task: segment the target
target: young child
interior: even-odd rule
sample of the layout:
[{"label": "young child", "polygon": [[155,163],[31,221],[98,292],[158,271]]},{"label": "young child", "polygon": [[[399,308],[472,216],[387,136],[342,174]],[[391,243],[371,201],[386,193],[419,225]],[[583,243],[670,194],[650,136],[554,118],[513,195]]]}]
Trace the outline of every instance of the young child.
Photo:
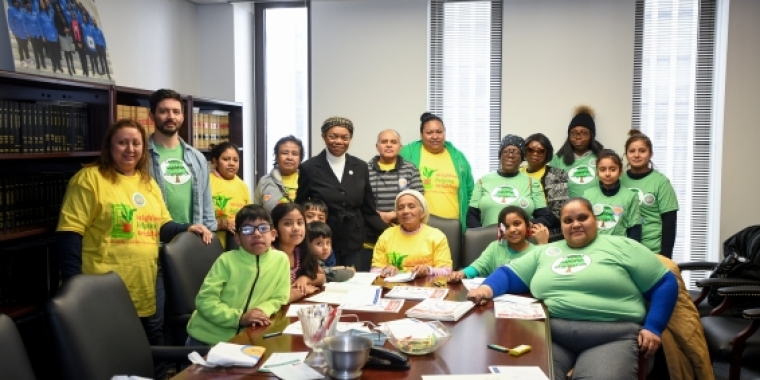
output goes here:
[{"label": "young child", "polygon": [[310,248],[308,242],[305,238],[306,229],[304,213],[300,205],[292,203],[281,203],[274,207],[271,212],[273,222],[276,232],[273,246],[286,253],[290,261],[290,279],[291,285],[289,302],[293,302],[309,295],[316,293],[325,282],[325,274],[319,265],[319,261]]},{"label": "young child", "polygon": [[289,301],[290,283],[288,258],[286,253],[270,248],[275,236],[272,220],[268,212],[261,205],[247,205],[237,213],[235,221],[238,228],[235,236],[240,245],[239,249],[223,253],[215,262],[206,277],[196,298],[196,309],[193,313],[187,327],[188,337],[186,345],[211,345],[231,339],[239,330],[241,326],[267,325],[271,323],[269,317]]},{"label": "young child", "polygon": [[325,274],[327,282],[341,282],[346,281],[354,276],[355,270],[352,268],[348,268],[341,266],[334,266],[330,267],[325,264],[325,260],[332,254],[331,245],[332,233],[330,228],[326,223],[318,221],[313,221],[307,225],[308,240],[312,251],[320,260],[320,265]]},{"label": "young child", "polygon": [[596,216],[599,234],[626,236],[639,242],[641,241],[642,233],[638,194],[634,194],[629,188],[621,188],[620,177],[622,173],[622,160],[613,150],[604,150],[599,156],[596,164],[599,180],[599,185],[585,190],[583,197],[590,201],[593,206],[593,211]]},{"label": "young child", "polygon": [[[302,204],[307,225],[313,221],[317,221],[325,223],[327,219],[328,209],[325,203],[318,199],[310,199]],[[334,267],[337,263],[337,261],[334,252],[331,248],[330,253],[328,258],[321,260],[328,267]]]},{"label": "young child", "polygon": [[497,240],[493,241],[481,254],[479,258],[462,270],[454,272],[449,275],[449,281],[455,282],[465,278],[486,277],[492,273],[500,266],[505,265],[531,251],[535,246],[526,240],[530,236],[534,237],[538,244],[548,244],[549,232],[547,228],[541,224],[536,224],[531,226],[529,217],[525,210],[518,206],[511,205],[502,209],[498,215]]}]

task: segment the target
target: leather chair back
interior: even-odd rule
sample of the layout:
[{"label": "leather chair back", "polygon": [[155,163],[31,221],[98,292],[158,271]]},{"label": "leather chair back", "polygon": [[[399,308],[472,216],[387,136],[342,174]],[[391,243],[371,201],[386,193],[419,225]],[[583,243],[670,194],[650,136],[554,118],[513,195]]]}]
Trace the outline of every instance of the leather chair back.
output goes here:
[{"label": "leather chair back", "polygon": [[186,327],[190,317],[195,310],[195,299],[207,274],[219,256],[224,252],[216,233],[210,245],[205,245],[199,236],[190,232],[184,232],[179,234],[170,242],[164,245],[161,256],[166,294],[166,307],[165,311],[166,321],[165,329],[170,340],[167,344],[178,345],[184,345],[187,336]]},{"label": "leather chair back", "polygon": [[74,276],[65,283],[58,294],[48,302],[46,313],[56,351],[58,353],[62,380],[97,380],[108,379],[117,374],[126,374],[152,378],[154,373],[150,346],[134,305],[123,281],[115,272],[102,275],[92,275],[82,274]]},{"label": "leather chair back", "polygon": [[0,313],[0,352],[3,352],[0,356],[0,379],[29,380],[35,380],[34,372],[26,352],[24,344],[13,320],[6,315]]},{"label": "leather chair back", "polygon": [[461,257],[462,237],[461,222],[457,219],[445,219],[431,214],[428,223],[429,226],[436,228],[442,231],[447,238],[451,251],[452,265],[453,263],[452,269],[455,270],[460,267]]},{"label": "leather chair back", "polygon": [[464,247],[462,257],[462,266],[465,267],[471,264],[477,259],[488,246],[492,242],[496,240],[497,234],[496,224],[488,226],[475,228],[468,228],[464,234]]}]

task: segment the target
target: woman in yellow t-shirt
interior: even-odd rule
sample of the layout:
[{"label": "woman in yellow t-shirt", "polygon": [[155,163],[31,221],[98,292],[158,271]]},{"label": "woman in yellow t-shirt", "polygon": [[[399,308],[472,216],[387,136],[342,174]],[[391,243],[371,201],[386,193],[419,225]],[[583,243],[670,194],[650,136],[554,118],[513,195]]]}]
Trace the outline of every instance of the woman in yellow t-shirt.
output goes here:
[{"label": "woman in yellow t-shirt", "polygon": [[163,284],[157,287],[157,266],[159,241],[168,241],[180,232],[189,231],[202,235],[202,239],[207,245],[213,238],[213,234],[202,224],[180,224],[172,222],[158,185],[148,173],[148,157],[145,130],[138,122],[130,119],[122,119],[112,124],[106,132],[100,155],[94,163],[87,165],[72,177],[68,185],[61,210],[57,231],[59,265],[63,282],[78,274],[102,274],[113,271],[120,275],[126,285],[131,298],[142,321],[151,344],[163,343],[163,337],[157,321],[163,321]]},{"label": "woman in yellow t-shirt", "polygon": [[250,192],[247,186],[237,175],[239,168],[239,152],[237,146],[229,142],[224,142],[212,148],[211,153],[213,170],[210,174],[210,184],[218,228],[217,234],[223,247],[227,247],[227,232],[231,232],[233,237],[235,232],[235,217],[238,211],[246,205],[251,203]]}]

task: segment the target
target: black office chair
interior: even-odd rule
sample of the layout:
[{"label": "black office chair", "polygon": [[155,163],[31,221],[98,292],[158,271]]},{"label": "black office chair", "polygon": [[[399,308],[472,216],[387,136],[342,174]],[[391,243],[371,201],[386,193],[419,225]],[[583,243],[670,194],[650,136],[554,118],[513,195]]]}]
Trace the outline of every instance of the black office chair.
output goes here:
[{"label": "black office chair", "polygon": [[123,281],[115,272],[102,275],[77,275],[65,282],[57,295],[48,302],[46,313],[54,345],[58,356],[62,379],[67,380],[96,380],[109,379],[116,374],[141,376],[151,378],[154,374],[154,359],[171,362],[186,362],[188,354],[194,350],[204,356],[209,349],[205,347],[151,347],[142,326],[136,310]]},{"label": "black office chair", "polygon": [[166,323],[165,328],[171,338],[170,344],[179,346],[184,345],[187,337],[186,327],[191,315],[195,310],[195,299],[207,274],[218,257],[224,252],[216,233],[210,245],[206,245],[197,234],[189,232],[184,232],[179,234],[170,242],[164,245],[161,257],[166,293]]},{"label": "black office chair", "polygon": [[34,372],[26,352],[24,344],[13,320],[6,315],[0,313],[0,352],[3,352],[0,356],[0,379],[27,380],[35,380]]},{"label": "black office chair", "polygon": [[495,224],[489,226],[474,228],[469,228],[464,232],[463,247],[461,267],[465,267],[473,263],[491,243],[496,240],[497,233]]},{"label": "black office chair", "polygon": [[452,269],[459,268],[461,260],[462,235],[461,224],[458,219],[445,219],[431,214],[427,224],[442,231],[447,238],[451,253],[452,263]]}]

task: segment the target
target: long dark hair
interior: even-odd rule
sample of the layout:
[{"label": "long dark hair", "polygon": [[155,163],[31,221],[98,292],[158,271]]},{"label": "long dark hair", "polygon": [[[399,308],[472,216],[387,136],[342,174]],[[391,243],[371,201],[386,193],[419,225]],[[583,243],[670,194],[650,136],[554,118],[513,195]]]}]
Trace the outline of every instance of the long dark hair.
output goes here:
[{"label": "long dark hair", "polygon": [[[574,151],[570,142],[570,135],[568,131],[568,136],[565,142],[562,146],[557,153],[557,156],[561,157],[566,165],[570,165],[574,163],[575,159],[575,155]],[[595,139],[595,134],[590,132],[589,130],[591,139],[589,143],[589,148],[595,156],[599,156],[604,149],[603,145]]]},{"label": "long dark hair", "polygon": [[[319,264],[317,256],[311,251],[307,236],[305,217],[303,209],[300,205],[293,203],[280,203],[273,208],[271,213],[273,228],[277,229],[280,221],[288,214],[296,209],[304,219],[304,238],[302,242],[297,245],[295,249],[300,252],[300,258],[301,266],[296,274],[296,278],[304,275],[312,279],[316,279],[318,272]],[[280,249],[280,239],[278,230],[278,235],[272,244],[276,249]]]}]

